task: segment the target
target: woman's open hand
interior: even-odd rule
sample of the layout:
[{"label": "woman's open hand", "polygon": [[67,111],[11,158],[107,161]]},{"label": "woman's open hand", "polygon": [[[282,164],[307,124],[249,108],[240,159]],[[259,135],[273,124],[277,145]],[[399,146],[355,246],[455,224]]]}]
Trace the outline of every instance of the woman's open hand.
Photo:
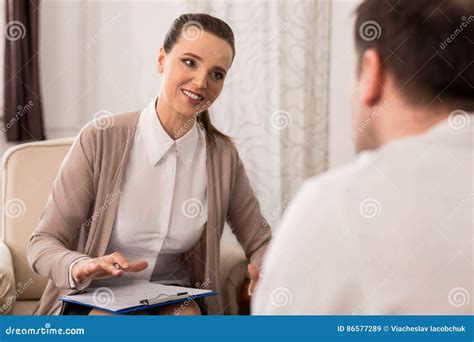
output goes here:
[{"label": "woman's open hand", "polygon": [[[114,252],[114,253],[97,258],[80,260],[72,267],[72,277],[76,283],[82,283],[91,279],[99,279],[113,277],[121,277],[127,272],[138,272],[148,268],[148,262],[146,261],[128,262],[119,252]],[[114,265],[118,263],[119,269]]]}]

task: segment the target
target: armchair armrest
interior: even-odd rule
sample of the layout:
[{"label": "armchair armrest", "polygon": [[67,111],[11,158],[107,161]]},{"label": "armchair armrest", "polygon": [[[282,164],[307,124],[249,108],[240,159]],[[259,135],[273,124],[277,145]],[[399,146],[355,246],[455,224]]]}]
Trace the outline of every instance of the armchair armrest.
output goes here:
[{"label": "armchair armrest", "polygon": [[5,315],[9,314],[12,309],[16,299],[15,292],[16,287],[15,285],[15,281],[13,265],[11,253],[7,245],[2,241],[0,241],[0,315]]},{"label": "armchair armrest", "polygon": [[245,314],[248,309],[244,308],[248,305],[242,295],[246,290],[244,289],[248,275],[247,266],[248,262],[243,250],[240,246],[236,246],[222,241],[220,255],[219,277],[221,284],[221,292],[223,296],[225,311],[221,314],[232,315]]}]

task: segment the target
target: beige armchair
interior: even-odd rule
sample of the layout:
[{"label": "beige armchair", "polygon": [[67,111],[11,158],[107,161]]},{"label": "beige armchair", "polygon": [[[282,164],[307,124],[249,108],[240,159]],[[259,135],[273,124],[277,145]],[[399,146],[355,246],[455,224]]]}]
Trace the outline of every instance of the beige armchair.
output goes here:
[{"label": "beige armchair", "polygon": [[[32,271],[27,261],[26,254],[26,247],[32,232],[36,226],[40,215],[45,206],[53,182],[61,163],[73,141],[73,137],[46,141],[21,144],[6,151],[3,157],[3,191],[2,202],[3,208],[0,247],[0,315],[10,314],[15,315],[31,315],[35,308],[44,290],[47,280]],[[248,313],[248,298],[243,298],[246,292],[244,287],[248,285],[247,272],[247,261],[240,247],[223,244],[221,248],[221,263],[220,278],[223,282],[219,293],[223,296],[226,306],[225,314]]]}]

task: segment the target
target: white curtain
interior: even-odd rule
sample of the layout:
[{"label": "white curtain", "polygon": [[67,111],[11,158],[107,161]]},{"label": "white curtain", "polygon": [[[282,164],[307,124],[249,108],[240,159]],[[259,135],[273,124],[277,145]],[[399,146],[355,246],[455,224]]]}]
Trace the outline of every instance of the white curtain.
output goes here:
[{"label": "white curtain", "polygon": [[143,108],[159,91],[160,80],[156,70],[156,58],[165,34],[172,21],[182,10],[179,4],[169,1],[141,1],[89,0],[71,1],[43,0],[41,5],[40,32],[40,61],[46,132],[49,138],[75,135],[83,125],[96,115],[105,112],[118,113]]},{"label": "white curtain", "polygon": [[331,5],[329,0],[283,1],[230,0],[176,1],[71,1],[43,0],[40,24],[41,72],[47,137],[53,138],[73,135],[98,112],[107,111],[114,113],[142,108],[159,92],[160,80],[156,71],[156,58],[166,32],[175,17],[186,12],[205,12],[223,19],[231,26],[235,33],[237,54],[221,95],[211,110],[212,121],[220,129],[234,138],[264,214],[275,227],[286,206],[306,178],[328,168],[328,126],[330,15]]},{"label": "white curtain", "polygon": [[234,138],[264,213],[272,225],[276,226],[284,210],[306,178],[328,169],[328,113],[329,99],[330,1],[323,0],[293,1],[185,1],[186,12],[205,12],[225,20],[233,29],[236,40],[236,56],[222,94],[210,111],[215,125]]}]

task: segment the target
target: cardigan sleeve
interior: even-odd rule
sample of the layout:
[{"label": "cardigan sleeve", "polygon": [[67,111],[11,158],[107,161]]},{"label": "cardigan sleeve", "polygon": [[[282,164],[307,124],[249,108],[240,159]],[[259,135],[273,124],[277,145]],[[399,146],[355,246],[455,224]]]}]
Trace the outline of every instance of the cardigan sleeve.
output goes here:
[{"label": "cardigan sleeve", "polygon": [[271,238],[271,229],[269,224],[263,216],[261,212],[259,203],[252,189],[243,164],[238,154],[237,150],[233,147],[232,183],[227,216],[227,221],[233,233],[236,235],[237,239],[242,246],[248,259],[259,269],[261,268],[262,260]]},{"label": "cardigan sleeve", "polygon": [[39,222],[30,239],[27,248],[27,260],[34,271],[44,277],[51,279],[58,288],[71,288],[69,281],[69,265],[77,259],[87,255],[71,250],[71,242],[75,240],[80,232],[81,227],[86,219],[95,196],[93,169],[96,147],[95,127],[90,123],[81,130],[62,163],[58,174],[54,181],[46,206],[40,216]]}]

